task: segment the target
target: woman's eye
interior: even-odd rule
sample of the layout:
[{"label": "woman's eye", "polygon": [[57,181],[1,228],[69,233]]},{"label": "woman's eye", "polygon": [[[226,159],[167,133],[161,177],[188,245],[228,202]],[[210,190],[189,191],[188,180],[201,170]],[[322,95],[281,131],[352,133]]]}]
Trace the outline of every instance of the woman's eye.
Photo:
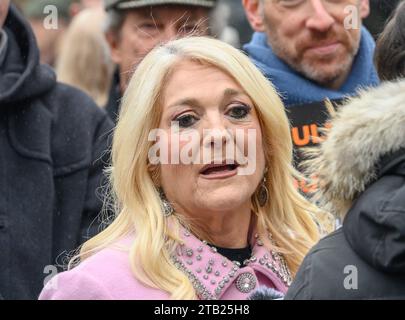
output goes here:
[{"label": "woman's eye", "polygon": [[244,105],[239,105],[241,106],[236,106],[231,108],[228,112],[227,114],[232,117],[236,119],[241,119],[245,118],[249,115],[251,107]]},{"label": "woman's eye", "polygon": [[186,128],[190,127],[196,123],[198,119],[198,118],[192,115],[188,114],[189,115],[184,115],[177,118],[173,121],[177,122],[180,128]]}]

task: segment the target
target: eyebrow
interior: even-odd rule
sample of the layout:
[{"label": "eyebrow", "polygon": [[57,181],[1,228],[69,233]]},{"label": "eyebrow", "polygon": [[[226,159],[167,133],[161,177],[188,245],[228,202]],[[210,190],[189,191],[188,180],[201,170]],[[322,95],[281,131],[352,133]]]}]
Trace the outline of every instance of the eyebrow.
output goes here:
[{"label": "eyebrow", "polygon": [[231,88],[227,89],[226,89],[223,94],[222,102],[231,98],[235,96],[242,95],[246,95],[245,93],[234,89],[229,89]]},{"label": "eyebrow", "polygon": [[167,108],[170,109],[179,106],[187,105],[193,107],[201,108],[201,106],[197,99],[193,98],[186,98],[179,100],[171,105]]},{"label": "eyebrow", "polygon": [[[169,106],[168,109],[179,106],[183,105],[187,105],[192,107],[201,108],[201,105],[197,99],[193,98],[183,98],[185,99],[181,99],[174,103]],[[222,104],[227,100],[235,96],[242,95],[246,95],[245,93],[237,90],[228,88],[224,90],[223,95],[221,100],[221,104]]]}]

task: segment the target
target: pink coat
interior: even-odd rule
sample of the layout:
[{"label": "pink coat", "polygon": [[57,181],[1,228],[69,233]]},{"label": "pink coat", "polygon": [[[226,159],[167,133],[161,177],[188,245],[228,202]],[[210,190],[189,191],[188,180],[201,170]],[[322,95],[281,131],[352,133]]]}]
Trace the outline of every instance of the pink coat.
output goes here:
[{"label": "pink coat", "polygon": [[[216,250],[195,237],[186,230],[182,230],[182,236],[185,242],[179,249],[174,259],[176,267],[186,273],[191,281],[200,299],[243,300],[248,298],[257,289],[262,286],[273,288],[280,292],[285,293],[291,280],[282,258],[276,253],[268,250],[257,237],[252,236],[251,242],[253,255],[250,260],[240,267],[215,251]],[[158,289],[147,287],[136,279],[131,271],[128,251],[132,238],[128,238],[119,243],[119,247],[113,246],[100,251],[87,259],[71,270],[59,274],[49,281],[41,293],[39,299],[44,300],[100,300],[165,300],[170,298],[168,293]]]}]

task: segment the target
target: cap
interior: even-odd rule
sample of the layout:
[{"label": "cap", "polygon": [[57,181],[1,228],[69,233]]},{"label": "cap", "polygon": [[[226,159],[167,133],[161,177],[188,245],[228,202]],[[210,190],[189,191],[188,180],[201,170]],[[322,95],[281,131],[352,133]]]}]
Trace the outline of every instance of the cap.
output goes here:
[{"label": "cap", "polygon": [[104,5],[106,10],[113,9],[123,10],[127,9],[136,8],[147,6],[161,5],[166,4],[171,4],[188,5],[204,7],[211,8],[215,6],[217,0],[104,0]]}]

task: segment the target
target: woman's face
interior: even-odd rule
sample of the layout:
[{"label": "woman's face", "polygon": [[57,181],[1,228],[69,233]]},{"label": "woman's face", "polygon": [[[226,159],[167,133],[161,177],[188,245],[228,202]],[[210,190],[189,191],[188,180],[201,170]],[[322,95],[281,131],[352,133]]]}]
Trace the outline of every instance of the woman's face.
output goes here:
[{"label": "woman's face", "polygon": [[161,164],[160,183],[168,199],[180,213],[200,218],[206,212],[217,213],[233,211],[242,208],[250,208],[252,196],[262,180],[265,164],[260,123],[252,101],[232,78],[219,69],[185,60],[177,65],[166,83],[162,96],[162,115],[159,128],[168,135],[168,164]]}]

